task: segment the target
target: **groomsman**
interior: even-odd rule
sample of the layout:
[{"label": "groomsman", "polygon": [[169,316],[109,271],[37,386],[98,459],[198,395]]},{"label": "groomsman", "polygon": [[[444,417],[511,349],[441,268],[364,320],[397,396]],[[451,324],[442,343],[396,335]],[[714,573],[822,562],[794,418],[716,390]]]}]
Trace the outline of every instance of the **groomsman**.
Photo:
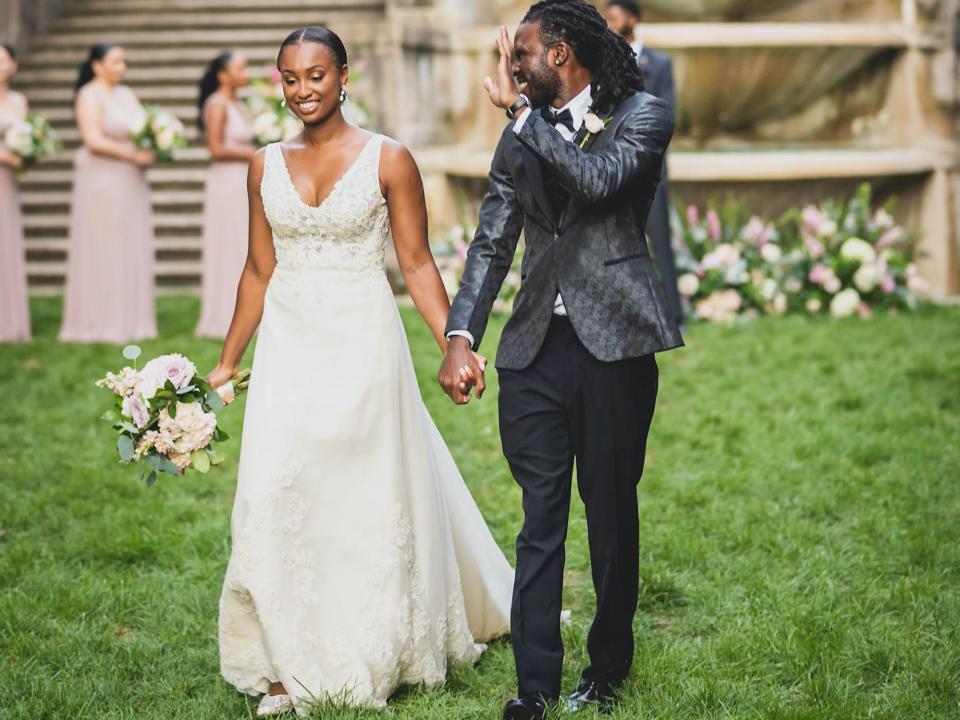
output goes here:
[{"label": "groomsman", "polygon": [[[668,102],[672,110],[676,113],[676,97],[672,62],[667,54],[654,50],[645,45],[642,39],[636,37],[635,28],[642,18],[642,6],[633,0],[610,0],[606,6],[605,17],[609,27],[628,41],[635,52],[644,77],[646,91]],[[656,262],[670,307],[678,324],[682,324],[682,312],[669,223],[669,188],[666,165],[647,223],[647,233],[652,243]]]}]

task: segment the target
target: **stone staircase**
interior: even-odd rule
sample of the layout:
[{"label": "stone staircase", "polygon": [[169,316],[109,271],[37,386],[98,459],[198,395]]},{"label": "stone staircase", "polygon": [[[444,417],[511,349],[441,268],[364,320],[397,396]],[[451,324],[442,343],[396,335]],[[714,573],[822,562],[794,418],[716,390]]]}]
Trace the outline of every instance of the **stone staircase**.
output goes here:
[{"label": "stone staircase", "polygon": [[225,47],[239,50],[248,57],[252,76],[266,76],[281,39],[291,30],[304,25],[328,25],[342,36],[353,58],[375,53],[385,14],[384,0],[73,0],[46,35],[33,38],[21,62],[14,86],[27,94],[33,111],[47,115],[65,146],[60,156],[30,170],[21,179],[29,279],[32,292],[59,292],[65,273],[73,153],[80,143],[73,116],[73,86],[77,70],[92,43],[107,41],[125,46],[129,67],[126,80],[144,102],[156,103],[173,111],[187,125],[190,145],[174,163],[156,166],[149,171],[154,211],[158,282],[161,289],[190,289],[198,286],[201,248],[202,189],[208,157],[196,128],[196,84],[209,60]]}]

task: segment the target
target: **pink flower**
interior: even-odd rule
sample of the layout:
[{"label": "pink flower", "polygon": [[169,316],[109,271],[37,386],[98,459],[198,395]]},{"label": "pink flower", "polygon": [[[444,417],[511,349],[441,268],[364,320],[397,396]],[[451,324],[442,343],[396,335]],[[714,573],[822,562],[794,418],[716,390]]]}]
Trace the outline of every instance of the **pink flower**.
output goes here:
[{"label": "pink flower", "polygon": [[892,228],[881,235],[881,237],[876,241],[875,248],[877,252],[879,252],[892,245],[900,239],[901,231],[899,228]]},{"label": "pink flower", "polygon": [[814,258],[818,258],[824,256],[826,252],[824,245],[818,240],[812,236],[805,234],[804,238],[805,246],[809,255]]},{"label": "pink flower", "polygon": [[722,235],[721,221],[718,215],[714,210],[709,210],[706,217],[708,228],[709,237],[715,242],[720,242]]},{"label": "pink flower", "polygon": [[149,412],[139,395],[133,394],[125,397],[122,404],[122,414],[132,419],[137,428],[142,429],[148,424],[150,419]]},{"label": "pink flower", "polygon": [[811,269],[809,275],[809,282],[819,285],[823,284],[832,274],[832,273],[828,267],[820,263],[817,263]]},{"label": "pink flower", "polygon": [[817,231],[824,219],[822,214],[816,206],[812,205],[807,205],[802,212],[802,219],[805,226],[812,232],[817,232]]},{"label": "pink flower", "polygon": [[199,403],[178,403],[176,418],[171,418],[165,408],[160,412],[156,445],[157,450],[171,457],[175,454],[188,455],[192,452],[205,448],[210,444],[217,425],[216,416],[212,413],[204,412]]},{"label": "pink flower", "polygon": [[757,216],[753,216],[744,227],[742,231],[742,236],[745,242],[761,247],[768,242],[772,233],[772,229],[767,225]]},{"label": "pink flower", "polygon": [[858,306],[857,311],[859,317],[863,319],[867,319],[872,316],[872,312],[869,306],[865,302],[861,302]]},{"label": "pink flower", "polygon": [[881,287],[882,291],[886,294],[891,294],[895,291],[896,287],[896,282],[893,276],[889,275],[885,275],[881,281]]},{"label": "pink flower", "polygon": [[693,205],[688,205],[686,213],[688,227],[694,227],[700,224],[700,220],[699,213],[697,207]]},{"label": "pink flower", "polygon": [[145,365],[141,373],[143,380],[140,389],[144,397],[149,399],[169,380],[177,390],[187,387],[196,375],[197,370],[194,364],[181,354],[169,354],[152,359]]}]

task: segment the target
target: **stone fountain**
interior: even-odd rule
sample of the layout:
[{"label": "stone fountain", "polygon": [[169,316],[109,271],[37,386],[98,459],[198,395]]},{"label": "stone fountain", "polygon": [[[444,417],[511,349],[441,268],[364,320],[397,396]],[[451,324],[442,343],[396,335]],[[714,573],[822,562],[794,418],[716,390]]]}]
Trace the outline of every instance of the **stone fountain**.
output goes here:
[{"label": "stone fountain", "polygon": [[[677,131],[669,166],[676,196],[693,203],[732,193],[743,194],[758,212],[776,213],[787,206],[849,192],[863,179],[873,182],[879,195],[894,193],[901,197],[902,220],[921,230],[926,257],[921,267],[935,294],[942,297],[960,294],[960,247],[957,230],[958,153],[953,127],[957,109],[955,40],[957,0],[648,0],[649,19],[640,29],[645,42],[673,56],[678,89]],[[499,23],[514,28],[528,5],[508,0],[409,2],[395,1],[387,9],[394,42],[383,50],[384,67],[390,68],[383,127],[414,146],[426,174],[433,221],[438,228],[457,223],[457,197],[479,199],[494,145],[504,125],[503,115],[488,104],[479,81],[496,67],[495,34]]]}]

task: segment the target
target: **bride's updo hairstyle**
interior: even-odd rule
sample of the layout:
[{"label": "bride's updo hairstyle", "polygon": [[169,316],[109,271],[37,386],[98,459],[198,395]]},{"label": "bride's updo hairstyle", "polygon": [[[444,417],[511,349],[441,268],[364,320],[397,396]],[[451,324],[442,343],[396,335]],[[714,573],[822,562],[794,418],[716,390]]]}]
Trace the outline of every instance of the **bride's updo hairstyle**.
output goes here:
[{"label": "bride's updo hairstyle", "polygon": [[310,26],[296,30],[286,37],[280,47],[277,58],[277,65],[279,69],[280,56],[285,48],[307,42],[314,42],[322,44],[328,47],[334,55],[338,68],[342,68],[348,64],[346,48],[338,35],[328,28],[317,26]]}]

